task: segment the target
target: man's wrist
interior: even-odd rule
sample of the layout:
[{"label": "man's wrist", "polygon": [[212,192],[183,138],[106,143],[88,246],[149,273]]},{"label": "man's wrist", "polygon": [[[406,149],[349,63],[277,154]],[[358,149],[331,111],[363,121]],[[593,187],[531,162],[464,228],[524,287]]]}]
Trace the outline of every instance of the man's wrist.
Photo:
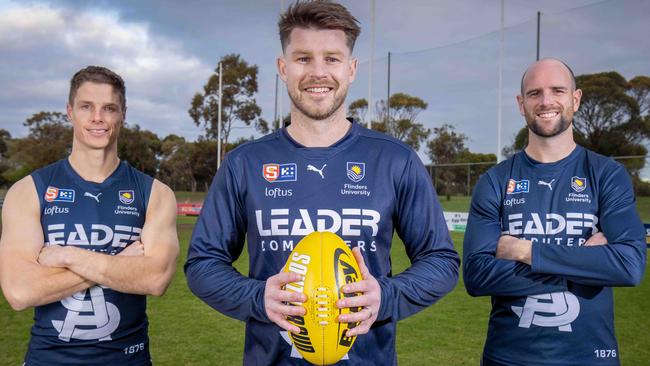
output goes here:
[{"label": "man's wrist", "polygon": [[532,242],[528,240],[519,239],[520,243],[516,246],[520,249],[518,255],[517,261],[530,265],[531,265],[532,261]]},{"label": "man's wrist", "polygon": [[62,263],[61,263],[63,267],[69,268],[74,264],[74,260],[76,253],[76,251],[81,249],[71,246],[64,246],[62,249]]}]

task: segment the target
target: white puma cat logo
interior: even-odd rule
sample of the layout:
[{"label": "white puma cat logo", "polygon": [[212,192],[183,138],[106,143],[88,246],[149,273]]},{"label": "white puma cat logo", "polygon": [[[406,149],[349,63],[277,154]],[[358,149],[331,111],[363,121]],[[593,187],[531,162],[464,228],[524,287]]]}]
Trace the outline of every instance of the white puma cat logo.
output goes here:
[{"label": "white puma cat logo", "polygon": [[316,172],[320,175],[323,180],[324,178],[323,169],[328,165],[326,164],[325,164],[319,169],[314,166],[310,164],[310,165],[307,166],[307,170],[310,171]]},{"label": "white puma cat logo", "polygon": [[96,200],[97,203],[99,203],[99,197],[102,193],[101,192],[96,195],[94,195],[88,192],[85,192],[84,195],[86,197],[90,197]]}]

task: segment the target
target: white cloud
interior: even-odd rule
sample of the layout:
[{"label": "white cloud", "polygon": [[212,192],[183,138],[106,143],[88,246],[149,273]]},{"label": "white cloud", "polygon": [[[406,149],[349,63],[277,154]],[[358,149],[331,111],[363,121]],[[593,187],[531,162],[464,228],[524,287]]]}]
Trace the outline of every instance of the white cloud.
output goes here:
[{"label": "white cloud", "polygon": [[[124,78],[127,88],[127,99],[130,107],[128,119],[163,136],[169,133],[180,133],[193,139],[198,133],[186,112],[193,94],[199,90],[211,71],[210,67],[198,58],[185,52],[180,44],[172,40],[154,36],[146,23],[134,23],[121,20],[118,13],[97,9],[76,11],[39,4],[29,5],[15,5],[0,10],[0,51],[5,59],[0,66],[0,82],[4,86],[0,92],[0,107],[4,110],[32,110],[36,112],[58,104],[63,109],[68,90],[68,81],[74,72],[87,65],[103,65],[113,70]],[[29,115],[10,114],[0,119],[3,126],[15,127]],[[11,134],[20,135],[20,131],[13,130]],[[146,108],[140,112],[139,107]]]}]

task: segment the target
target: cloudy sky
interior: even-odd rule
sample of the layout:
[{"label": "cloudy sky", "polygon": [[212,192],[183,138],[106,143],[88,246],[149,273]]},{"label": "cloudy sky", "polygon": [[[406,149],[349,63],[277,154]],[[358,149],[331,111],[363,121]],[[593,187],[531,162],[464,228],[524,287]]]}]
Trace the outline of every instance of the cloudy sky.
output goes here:
[{"label": "cloudy sky", "polygon": [[[121,74],[127,83],[128,122],[153,131],[161,137],[174,133],[193,140],[201,133],[187,114],[192,95],[201,89],[221,56],[235,52],[259,68],[259,92],[256,97],[266,120],[274,119],[275,60],[280,52],[277,30],[278,13],[291,1],[274,0],[98,1],[0,1],[0,128],[6,128],[14,137],[27,135],[22,122],[37,111],[64,111],[69,79],[79,68],[91,64],[104,65]],[[387,90],[387,54],[391,51],[391,92],[404,92],[421,97],[429,106],[418,118],[429,128],[449,122],[468,136],[470,149],[477,152],[496,152],[497,139],[500,0],[377,0],[372,99],[385,98]],[[541,11],[541,56],[559,57],[572,66],[577,74],[616,70],[628,79],[638,75],[650,75],[650,2],[642,0],[547,0],[543,2],[524,0],[505,0],[504,62],[503,67],[503,144],[509,144],[523,123],[515,102],[521,72],[536,58],[536,12]],[[348,99],[368,98],[371,14],[370,0],[342,1],[361,22],[363,30],[355,49],[360,66]],[[235,133],[242,135],[255,135],[255,130],[242,128]],[[288,97],[282,96],[283,112],[289,111]]]}]

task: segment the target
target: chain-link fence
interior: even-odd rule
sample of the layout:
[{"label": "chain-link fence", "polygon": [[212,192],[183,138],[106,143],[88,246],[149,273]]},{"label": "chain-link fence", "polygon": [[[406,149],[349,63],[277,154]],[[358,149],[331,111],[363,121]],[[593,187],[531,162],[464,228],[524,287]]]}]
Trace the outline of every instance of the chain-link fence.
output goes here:
[{"label": "chain-link fence", "polygon": [[[496,162],[486,162],[466,163],[439,164],[432,164],[426,166],[431,178],[433,184],[437,191],[438,195],[444,196],[461,195],[470,196],[477,182],[481,175],[491,168],[496,165]],[[633,168],[627,169],[632,178],[636,194],[643,196],[650,196],[650,182],[644,182],[639,179],[638,172],[634,167],[638,166],[643,162],[650,163],[650,155],[643,156],[622,156],[613,158],[625,166]]]}]

